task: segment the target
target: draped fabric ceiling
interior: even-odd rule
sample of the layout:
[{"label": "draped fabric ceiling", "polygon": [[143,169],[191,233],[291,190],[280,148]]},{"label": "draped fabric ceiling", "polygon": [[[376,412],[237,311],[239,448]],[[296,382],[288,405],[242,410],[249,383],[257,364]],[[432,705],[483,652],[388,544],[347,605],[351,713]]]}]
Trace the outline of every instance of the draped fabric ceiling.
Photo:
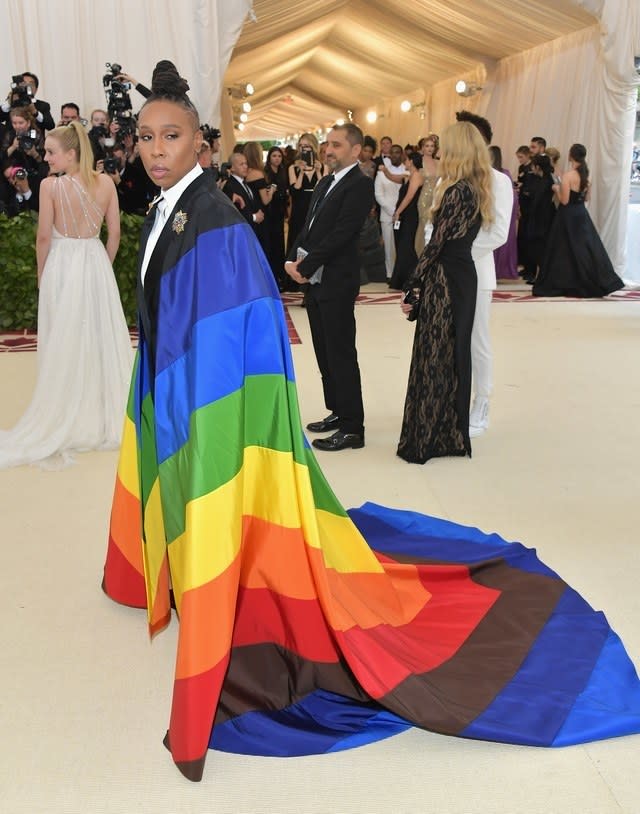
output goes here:
[{"label": "draped fabric ceiling", "polygon": [[595,17],[568,0],[431,0],[424,3],[402,0],[256,0],[252,5],[257,22],[247,18],[224,79],[228,86],[250,81],[256,88],[248,124],[242,135],[243,140],[283,136],[327,125],[346,116],[346,111],[365,108],[387,97],[393,97],[452,78],[459,79],[482,65],[490,70],[500,59],[595,24]]}]

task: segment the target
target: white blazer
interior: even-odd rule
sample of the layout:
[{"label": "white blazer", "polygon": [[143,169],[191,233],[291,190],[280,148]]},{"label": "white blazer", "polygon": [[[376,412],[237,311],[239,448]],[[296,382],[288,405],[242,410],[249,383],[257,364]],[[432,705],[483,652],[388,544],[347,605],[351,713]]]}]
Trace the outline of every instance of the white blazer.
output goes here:
[{"label": "white blazer", "polygon": [[514,196],[512,183],[507,175],[492,168],[494,184],[495,221],[486,228],[481,227],[472,245],[472,256],[475,265],[478,281],[478,290],[493,290],[497,287],[493,251],[506,243],[508,236],[514,200]]}]

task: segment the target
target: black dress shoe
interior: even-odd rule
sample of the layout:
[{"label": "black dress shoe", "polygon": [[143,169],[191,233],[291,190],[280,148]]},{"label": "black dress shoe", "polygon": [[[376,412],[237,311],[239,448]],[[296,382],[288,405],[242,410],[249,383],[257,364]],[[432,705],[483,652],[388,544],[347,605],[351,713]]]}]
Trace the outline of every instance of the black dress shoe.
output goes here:
[{"label": "black dress shoe", "polygon": [[319,421],[309,423],[307,426],[307,430],[314,432],[326,432],[337,429],[339,421],[338,416],[332,413],[324,419]]},{"label": "black dress shoe", "polygon": [[315,439],[312,443],[315,448],[326,451],[338,451],[349,448],[357,449],[364,447],[364,436],[353,433],[345,433],[339,430],[328,438],[320,439]]}]

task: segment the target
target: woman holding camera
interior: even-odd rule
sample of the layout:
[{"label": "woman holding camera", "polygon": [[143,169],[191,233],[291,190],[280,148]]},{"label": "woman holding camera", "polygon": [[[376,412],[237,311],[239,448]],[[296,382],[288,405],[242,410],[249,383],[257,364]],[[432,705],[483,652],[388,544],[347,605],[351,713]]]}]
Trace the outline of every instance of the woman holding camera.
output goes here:
[{"label": "woman holding camera", "polygon": [[[43,181],[40,188],[40,211],[36,246],[39,292],[38,315],[38,376],[32,400],[23,416],[12,430],[0,433],[0,468],[38,462],[50,469],[71,462],[73,451],[114,448],[119,444],[132,361],[131,344],[112,267],[119,243],[120,225],[117,197],[112,180],[92,170],[93,153],[82,124],[73,122],[48,133],[45,144],[45,154],[52,176]],[[99,239],[103,220],[109,229],[106,248]]]},{"label": "woman holding camera", "polygon": [[397,454],[408,462],[424,463],[432,457],[472,455],[469,434],[469,407],[471,392],[471,335],[475,312],[477,277],[471,254],[471,247],[482,223],[493,222],[492,173],[486,144],[476,127],[468,122],[458,122],[446,129],[442,136],[440,168],[441,181],[435,190],[433,205],[433,232],[409,284],[402,310],[409,317],[417,320],[401,434]]},{"label": "woman holding camera", "polygon": [[26,108],[13,108],[10,113],[10,127],[5,134],[0,153],[0,160],[15,166],[22,166],[29,171],[30,176],[45,177],[47,173],[46,164],[43,163],[44,145],[44,140],[42,132],[37,125],[34,115]]},{"label": "woman holding camera", "polygon": [[306,220],[312,193],[316,185],[326,172],[324,166],[319,159],[319,145],[316,137],[310,133],[303,133],[298,142],[298,156],[289,168],[289,187],[291,198],[291,210],[289,220],[287,247],[287,254],[289,253],[296,239]]}]

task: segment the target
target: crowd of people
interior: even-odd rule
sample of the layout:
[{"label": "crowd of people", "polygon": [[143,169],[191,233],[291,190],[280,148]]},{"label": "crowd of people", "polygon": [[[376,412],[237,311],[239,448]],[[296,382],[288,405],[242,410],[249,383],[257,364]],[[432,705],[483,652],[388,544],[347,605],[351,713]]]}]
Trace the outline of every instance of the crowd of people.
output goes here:
[{"label": "crowd of people", "polygon": [[[308,425],[310,432],[334,431],[330,439],[315,439],[316,448],[334,450],[364,446],[364,414],[355,340],[354,303],[360,283],[363,234],[372,234],[383,255],[388,287],[406,292],[404,310],[418,324],[399,453],[408,460],[423,462],[435,456],[471,454],[470,439],[487,430],[492,378],[489,308],[496,279],[523,277],[537,295],[603,296],[622,287],[585,208],[590,186],[585,147],[574,143],[569,152],[570,170],[559,176],[560,153],[539,136],[517,149],[518,175],[513,182],[487,120],[463,110],[457,114],[457,127],[442,144],[438,135],[430,132],[415,145],[402,146],[385,135],[378,144],[354,125],[336,126],[323,144],[311,133],[303,133],[295,147],[272,146],[265,155],[260,142],[236,143],[227,163],[220,160],[220,131],[199,125],[197,167],[223,192],[256,235],[280,292],[303,288],[329,416]],[[28,72],[18,76],[2,108],[0,150],[4,184],[0,204],[9,216],[28,209],[39,211],[39,280],[55,238],[79,231],[78,221],[68,225],[73,190],[79,195],[92,229],[105,217],[109,228],[108,255],[112,261],[119,240],[113,210],[145,214],[167,183],[163,166],[144,170],[136,121],[96,108],[85,121],[76,103],[63,103],[56,127],[48,103],[37,99],[38,77]],[[77,165],[73,187],[60,180],[56,154],[74,133],[74,157],[64,167]],[[116,75],[147,99],[152,91],[127,74]],[[50,183],[56,182],[57,204],[52,197]],[[444,304],[435,294],[446,292]]]},{"label": "crowd of people", "polygon": [[[138,119],[140,160],[158,190],[142,228],[138,270],[139,343],[131,381],[102,587],[114,601],[146,609],[152,634],[165,627],[175,606],[179,619],[178,660],[169,729],[164,741],[180,771],[190,780],[200,780],[209,746],[251,753],[271,749],[271,725],[296,754],[327,750],[331,737],[342,747],[389,735],[390,723],[509,742],[551,745],[573,709],[548,700],[558,669],[554,648],[523,684],[527,704],[493,704],[503,690],[510,701],[512,679],[555,618],[566,587],[559,579],[541,585],[538,566],[518,567],[500,545],[455,528],[414,513],[408,531],[406,514],[384,509],[380,526],[358,528],[336,500],[303,438],[284,311],[275,280],[308,286],[306,308],[329,416],[308,426],[318,451],[337,451],[365,446],[364,417],[353,308],[359,288],[358,239],[379,192],[395,238],[414,201],[409,247],[417,261],[404,272],[402,313],[417,323],[398,456],[416,464],[444,455],[470,456],[472,428],[486,429],[491,378],[488,307],[495,282],[494,250],[506,242],[513,222],[513,184],[490,161],[491,127],[487,119],[462,111],[439,139],[433,134],[408,153],[387,138],[380,154],[354,123],[335,124],[323,146],[303,135],[294,161],[274,147],[263,164],[261,146],[250,143],[234,150],[228,167],[215,174],[196,109],[173,63],[161,61]],[[43,157],[51,173],[40,180],[37,254],[40,303],[38,378],[32,402],[14,430],[0,434],[0,468],[117,444],[132,361],[131,347],[111,267],[119,242],[119,194],[83,125],[75,119],[47,130]],[[584,149],[574,144],[571,169],[558,187],[559,204],[587,195],[588,179]],[[485,574],[487,596],[460,628],[468,600],[459,577],[471,567]],[[637,698],[637,678],[617,652],[610,680],[620,709],[620,688]],[[602,642],[584,644],[578,636],[581,660],[596,674]],[[426,625],[433,584],[449,619]],[[577,743],[602,736],[588,713],[573,737]],[[273,244],[284,240],[284,219],[290,205],[288,246],[278,246],[282,268],[274,272]],[[519,710],[534,705],[545,736]],[[481,556],[458,553],[472,543],[485,545]],[[638,727],[611,729],[609,709],[605,734],[624,734]],[[105,247],[98,238],[103,222],[109,231]],[[583,626],[583,610],[567,615]],[[383,710],[385,726],[369,724]],[[396,202],[381,192],[397,186]]]},{"label": "crowd of people", "polygon": [[[14,78],[13,87],[0,109],[0,212],[12,217],[26,211],[37,213],[40,208],[40,190],[42,182],[51,172],[45,157],[45,140],[47,133],[58,127],[67,126],[75,122],[84,128],[91,146],[93,168],[111,178],[116,190],[120,211],[132,214],[145,214],[150,203],[158,192],[158,187],[152,183],[144,169],[140,158],[135,127],[125,127],[117,116],[104,109],[93,109],[86,120],[82,117],[80,108],[74,101],[62,104],[57,122],[53,118],[50,104],[37,98],[39,80],[35,74],[27,72]],[[132,79],[132,83],[144,97],[150,91]]]}]

